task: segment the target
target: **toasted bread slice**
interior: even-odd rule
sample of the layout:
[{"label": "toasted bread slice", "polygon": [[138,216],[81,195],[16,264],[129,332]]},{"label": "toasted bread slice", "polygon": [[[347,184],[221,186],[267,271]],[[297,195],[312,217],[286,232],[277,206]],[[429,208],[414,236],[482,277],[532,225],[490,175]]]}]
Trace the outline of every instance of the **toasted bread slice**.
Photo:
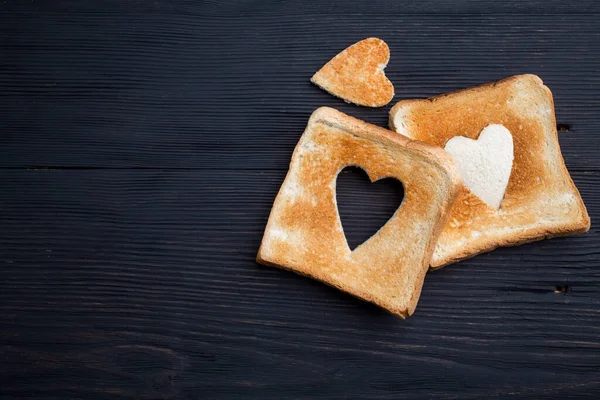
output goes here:
[{"label": "toasted bread slice", "polygon": [[394,95],[394,87],[383,72],[390,58],[390,51],[388,46],[383,40],[376,38],[369,38],[358,42],[345,49],[326,64],[311,78],[311,82],[333,95],[341,98],[348,102],[370,107],[381,107],[389,103]]},{"label": "toasted bread slice", "polygon": [[[460,177],[451,159],[442,149],[405,138],[395,133],[348,116],[331,108],[320,108],[313,113],[292,157],[288,173],[275,200],[257,257],[259,263],[280,267],[314,278],[355,296],[374,303],[403,318],[413,313],[420,294],[423,281],[436,240],[460,188]],[[336,180],[340,171],[347,166],[358,166],[364,169],[372,181],[388,177],[396,178],[404,184],[405,198],[396,212],[381,229],[352,252],[348,246],[342,227],[336,203]]]},{"label": "toasted bread slice", "polygon": [[477,87],[422,100],[408,100],[397,103],[390,112],[390,125],[392,129],[408,137],[443,147],[453,137],[462,136],[475,140],[482,130],[491,124],[501,124],[511,132],[514,143],[514,159],[507,187],[498,210],[485,203],[464,186],[453,208],[450,218],[440,237],[431,261],[432,268],[437,268],[501,246],[510,246],[546,238],[585,232],[590,229],[590,220],[583,201],[566,168],[559,147],[552,94],[539,77],[532,75],[521,75]]}]

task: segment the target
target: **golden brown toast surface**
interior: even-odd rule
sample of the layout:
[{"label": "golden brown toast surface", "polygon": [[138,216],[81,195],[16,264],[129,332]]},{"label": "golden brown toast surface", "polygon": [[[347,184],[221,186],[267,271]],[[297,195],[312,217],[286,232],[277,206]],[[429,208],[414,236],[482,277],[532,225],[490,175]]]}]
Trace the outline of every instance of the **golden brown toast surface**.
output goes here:
[{"label": "golden brown toast surface", "polygon": [[[442,149],[407,139],[393,132],[366,123],[329,108],[320,108],[314,112],[294,152],[288,173],[273,206],[257,258],[260,263],[277,266],[317,279],[363,299],[377,304],[398,315],[406,317],[414,311],[435,242],[460,186],[460,179],[453,163]],[[385,225],[369,239],[352,251],[346,242],[336,204],[336,181],[338,173],[347,166],[358,166],[364,169],[373,181],[390,176],[401,181],[405,189],[405,197],[400,207]]]},{"label": "golden brown toast surface", "polygon": [[448,140],[458,135],[475,139],[488,124],[502,124],[512,133],[514,144],[514,162],[506,191],[499,210],[489,207],[464,186],[453,208],[449,220],[442,233],[432,259],[432,267],[436,268],[501,246],[514,245],[544,238],[588,231],[590,224],[589,216],[577,189],[574,185],[564,164],[558,142],[552,95],[550,91],[536,75],[519,75],[497,82],[423,100],[407,100],[398,102],[390,112],[390,128],[411,138],[439,146],[443,148]]},{"label": "golden brown toast surface", "polygon": [[345,100],[360,105],[374,107],[380,107],[389,103],[394,95],[394,87],[384,74],[383,70],[389,61],[390,53],[388,45],[379,38],[369,38],[358,42],[342,51],[320,69],[311,79],[313,83],[332,94]]}]

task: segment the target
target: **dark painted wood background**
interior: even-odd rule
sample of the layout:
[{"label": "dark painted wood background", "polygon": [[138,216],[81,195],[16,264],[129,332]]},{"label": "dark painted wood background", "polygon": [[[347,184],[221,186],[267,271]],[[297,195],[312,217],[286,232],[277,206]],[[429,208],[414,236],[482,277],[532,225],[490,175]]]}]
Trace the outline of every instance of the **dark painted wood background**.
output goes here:
[{"label": "dark painted wood background", "polygon": [[[600,219],[600,3],[593,1],[348,1],[311,3],[294,1],[110,0],[6,1],[0,4],[0,393],[1,399],[76,399],[487,398],[600,397],[600,235],[594,223]],[[389,108],[397,100],[433,95],[521,73],[538,73],[554,93],[564,159],[594,221],[588,234],[494,251],[428,275],[416,314],[405,321],[314,281],[253,262],[274,197],[285,174],[290,155],[312,110],[324,104],[385,127]],[[379,110],[348,105],[311,85],[308,79],[320,66],[348,44],[375,35],[388,42],[392,56],[386,72],[397,88],[394,102]],[[390,198],[351,183],[340,194],[349,211],[348,235],[360,235],[368,220],[379,217]]]}]

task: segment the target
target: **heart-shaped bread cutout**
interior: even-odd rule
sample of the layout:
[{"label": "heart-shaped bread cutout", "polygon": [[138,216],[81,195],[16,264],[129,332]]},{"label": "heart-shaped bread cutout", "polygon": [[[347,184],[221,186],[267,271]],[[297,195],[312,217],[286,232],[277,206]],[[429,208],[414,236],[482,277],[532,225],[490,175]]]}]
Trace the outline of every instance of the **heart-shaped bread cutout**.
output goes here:
[{"label": "heart-shaped bread cutout", "polygon": [[389,103],[394,95],[394,88],[383,72],[390,58],[389,46],[383,40],[376,38],[369,38],[358,42],[345,49],[326,64],[311,78],[312,82],[333,95],[355,104],[372,107],[380,107]]},{"label": "heart-shaped bread cutout", "polygon": [[336,200],[338,212],[348,246],[352,251],[366,241],[382,228],[400,207],[404,198],[404,186],[399,180],[392,178],[384,178],[373,181],[369,176],[366,171],[358,167],[346,167],[338,175],[336,185]]},{"label": "heart-shaped bread cutout", "polygon": [[495,209],[499,209],[507,187],[512,168],[514,156],[513,138],[509,130],[502,125],[492,123],[482,130],[477,141],[459,135],[446,142],[445,149],[450,154],[457,165],[465,186],[484,202]]}]

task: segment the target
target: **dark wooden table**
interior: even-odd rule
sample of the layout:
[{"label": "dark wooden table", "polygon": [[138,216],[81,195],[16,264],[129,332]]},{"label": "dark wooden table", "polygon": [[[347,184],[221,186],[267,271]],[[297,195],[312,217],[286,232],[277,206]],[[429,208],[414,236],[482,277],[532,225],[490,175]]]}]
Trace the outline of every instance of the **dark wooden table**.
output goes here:
[{"label": "dark wooden table", "polygon": [[[600,235],[594,223],[600,218],[600,3],[593,1],[347,1],[314,3],[291,1],[105,0],[7,1],[0,6],[0,399],[100,399],[467,398],[600,398]],[[273,200],[286,171],[290,156],[311,111],[324,104],[385,127],[389,108],[399,99],[425,97],[522,73],[537,73],[553,91],[564,159],[592,217],[590,233],[494,251],[428,274],[416,315],[405,321],[312,280],[253,262]],[[348,105],[311,85],[308,78],[326,61],[349,44],[374,35],[388,42],[392,55],[386,73],[396,87],[395,101],[380,110]],[[369,220],[379,218],[390,199],[352,181],[341,194],[348,203],[348,235],[363,235]]]}]

